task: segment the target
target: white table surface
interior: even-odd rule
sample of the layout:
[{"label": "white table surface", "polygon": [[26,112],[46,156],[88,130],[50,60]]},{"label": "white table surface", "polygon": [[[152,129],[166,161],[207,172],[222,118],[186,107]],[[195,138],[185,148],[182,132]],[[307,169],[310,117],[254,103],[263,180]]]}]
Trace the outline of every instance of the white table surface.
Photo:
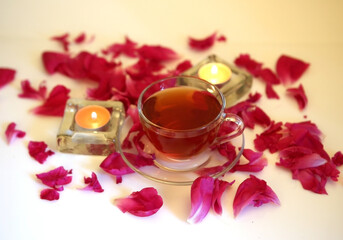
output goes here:
[{"label": "white table surface", "polygon": [[[287,54],[311,63],[307,72],[295,86],[302,83],[309,99],[308,107],[301,113],[294,101],[285,97],[284,87],[280,86],[276,88],[281,100],[269,100],[264,97],[258,105],[274,120],[286,122],[304,121],[304,115],[316,124],[324,134],[323,144],[331,156],[336,152],[343,149],[343,93],[342,69],[343,65],[343,2],[338,0],[244,1],[202,1],[175,0],[171,1],[154,0],[136,1],[110,0],[87,1],[83,0],[71,1],[62,0],[40,1],[3,0],[0,4],[0,67],[9,67],[17,70],[15,81],[0,90],[0,212],[0,240],[23,239],[27,240],[60,239],[241,239],[343,239],[343,177],[337,182],[329,181],[326,187],[328,195],[320,195],[304,190],[299,182],[291,179],[291,173],[275,166],[277,154],[264,153],[270,164],[256,176],[267,181],[281,201],[281,206],[267,204],[258,208],[248,207],[237,218],[233,217],[232,200],[239,183],[247,177],[248,173],[229,174],[223,179],[236,182],[231,190],[223,195],[223,216],[217,216],[212,212],[199,224],[190,224],[186,222],[190,209],[190,187],[169,186],[153,182],[135,174],[124,176],[123,183],[116,185],[113,178],[98,167],[104,157],[67,154],[57,152],[56,135],[61,119],[57,117],[39,117],[28,112],[37,105],[37,101],[17,98],[21,80],[29,79],[35,88],[42,80],[46,80],[49,91],[57,84],[62,84],[71,89],[70,97],[85,97],[86,85],[80,85],[75,81],[58,74],[49,76],[42,67],[41,52],[48,50],[61,51],[60,46],[48,38],[68,32],[74,37],[83,31],[90,35],[95,35],[94,43],[83,45],[87,51],[96,52],[114,42],[122,43],[126,35],[139,44],[162,45],[173,49],[194,64],[213,52],[231,63],[240,53],[248,53],[267,67],[274,69],[276,61],[281,54]],[[114,199],[126,196],[145,187],[155,187],[163,198],[165,204],[155,215],[145,218],[124,214],[114,205]],[[35,177],[36,173],[44,172],[60,165],[73,170],[73,182],[65,187],[58,201],[51,202],[39,199],[39,193],[44,187]],[[187,40],[189,36],[200,38],[206,37],[215,31],[228,37],[226,43],[216,43],[214,47],[204,52],[196,52],[188,48]],[[45,141],[56,154],[52,156],[42,165],[33,160],[28,154],[27,145],[30,140]],[[83,186],[83,176],[89,175],[92,171],[96,172],[105,191],[101,194],[76,190]],[[8,124],[13,121],[17,123],[17,128],[27,133],[24,139],[19,139],[9,146],[6,142],[4,132]],[[264,94],[264,87],[259,80],[254,80],[252,92],[258,91]],[[261,130],[257,128],[255,133],[247,129],[247,147],[251,148],[254,134]]]}]

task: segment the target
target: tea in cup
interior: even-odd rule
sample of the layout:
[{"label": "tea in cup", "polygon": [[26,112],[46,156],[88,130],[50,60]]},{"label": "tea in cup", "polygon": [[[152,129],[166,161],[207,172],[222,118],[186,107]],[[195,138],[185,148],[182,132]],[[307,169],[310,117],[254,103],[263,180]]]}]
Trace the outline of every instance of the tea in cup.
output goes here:
[{"label": "tea in cup", "polygon": [[[236,114],[228,114],[224,112],[226,104],[225,98],[217,87],[204,80],[196,77],[186,76],[179,76],[163,79],[155,82],[146,87],[142,92],[138,101],[138,110],[141,123],[148,139],[157,151],[169,159],[180,162],[194,158],[206,150],[213,144],[220,144],[228,141],[242,133],[244,129],[243,121]],[[237,127],[234,131],[224,136],[217,137],[218,131],[221,125],[224,121],[229,121],[235,123]]]}]

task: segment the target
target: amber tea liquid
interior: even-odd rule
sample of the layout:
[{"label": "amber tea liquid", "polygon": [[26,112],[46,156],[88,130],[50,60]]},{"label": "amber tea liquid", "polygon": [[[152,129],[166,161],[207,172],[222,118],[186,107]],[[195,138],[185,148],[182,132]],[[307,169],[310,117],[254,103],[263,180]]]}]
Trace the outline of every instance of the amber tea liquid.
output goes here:
[{"label": "amber tea liquid", "polygon": [[164,129],[169,129],[167,134],[162,133],[157,129],[145,123],[143,125],[149,139],[158,150],[172,158],[183,159],[193,156],[200,152],[214,141],[220,124],[207,125],[217,118],[221,110],[221,105],[215,96],[208,92],[199,90],[188,86],[183,86],[166,89],[158,92],[152,95],[144,102],[142,110],[144,115],[153,123]]}]

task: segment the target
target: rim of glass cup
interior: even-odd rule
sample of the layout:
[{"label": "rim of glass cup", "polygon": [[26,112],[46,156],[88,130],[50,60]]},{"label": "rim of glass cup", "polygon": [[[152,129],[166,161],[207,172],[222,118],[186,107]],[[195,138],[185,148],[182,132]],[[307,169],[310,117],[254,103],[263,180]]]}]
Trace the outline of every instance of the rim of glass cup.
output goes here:
[{"label": "rim of glass cup", "polygon": [[[210,126],[214,125],[220,119],[226,117],[223,115],[225,108],[226,104],[226,100],[224,96],[219,89],[219,88],[205,80],[192,76],[185,76],[182,75],[178,76],[168,77],[154,82],[147,86],[141,93],[139,97],[137,106],[138,110],[139,116],[143,118],[145,122],[154,127],[160,130],[168,132],[173,131],[171,132],[179,133],[191,131],[197,131],[206,129]],[[178,78],[182,78],[191,79],[202,82],[216,91],[220,97],[221,101],[221,109],[217,116],[210,122],[205,125],[195,128],[183,130],[179,130],[166,128],[154,123],[147,118],[144,114],[142,110],[143,108],[143,97],[146,92],[153,86],[165,81],[173,79],[177,80]],[[186,85],[180,85],[183,86],[188,86]],[[211,94],[215,96],[212,92]]]}]

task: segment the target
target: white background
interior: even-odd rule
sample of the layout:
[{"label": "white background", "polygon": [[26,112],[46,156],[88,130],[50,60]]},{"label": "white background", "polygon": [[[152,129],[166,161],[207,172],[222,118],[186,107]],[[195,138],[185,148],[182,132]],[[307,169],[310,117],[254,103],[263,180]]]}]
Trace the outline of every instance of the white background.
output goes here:
[{"label": "white background", "polygon": [[[122,184],[115,184],[114,178],[100,170],[99,165],[105,157],[84,156],[59,153],[56,149],[56,135],[61,118],[34,116],[29,110],[40,104],[36,101],[18,98],[21,80],[29,79],[34,87],[46,79],[49,91],[57,84],[63,84],[71,89],[70,97],[85,97],[85,90],[89,85],[79,83],[58,74],[49,76],[42,66],[41,53],[46,50],[61,51],[60,45],[48,39],[53,36],[68,32],[75,37],[82,31],[95,36],[94,42],[83,47],[90,52],[96,52],[114,42],[122,43],[126,35],[139,44],[161,45],[172,48],[181,55],[182,59],[189,59],[195,64],[213,52],[231,63],[240,53],[248,53],[267,67],[274,69],[276,61],[281,54],[287,54],[311,63],[308,71],[294,87],[302,82],[309,100],[308,107],[301,113],[294,100],[286,98],[283,85],[276,88],[281,100],[268,100],[264,96],[258,105],[275,121],[294,122],[309,120],[315,123],[324,134],[323,142],[328,153],[332,156],[336,151],[343,150],[342,68],[343,64],[343,2],[338,0],[247,1],[162,0],[128,1],[103,0],[91,1],[79,0],[75,1],[57,0],[43,1],[3,0],[0,4],[0,67],[9,67],[17,70],[15,81],[0,90],[0,203],[0,240],[23,239],[136,239],[216,239],[343,239],[343,181],[341,176],[338,182],[329,181],[326,188],[329,195],[320,195],[304,190],[299,182],[292,180],[290,172],[275,166],[278,156],[265,153],[269,164],[257,177],[264,179],[280,198],[281,206],[269,204],[257,208],[247,207],[237,218],[233,217],[232,203],[236,187],[249,175],[237,173],[225,176],[225,180],[237,180],[231,190],[223,195],[223,216],[217,216],[211,211],[201,224],[191,225],[186,222],[190,209],[190,187],[169,186],[149,181],[136,174],[125,176]],[[126,196],[145,187],[155,187],[163,198],[164,206],[154,215],[147,218],[140,218],[121,212],[114,204],[114,199]],[[65,187],[59,201],[51,202],[39,199],[39,193],[44,187],[35,177],[36,173],[44,172],[61,165],[73,171],[73,182]],[[190,50],[187,44],[188,37],[203,38],[215,31],[227,37],[227,42],[215,44],[210,50],[201,53]],[[56,154],[51,156],[43,166],[28,156],[27,145],[30,140],[45,141]],[[83,185],[83,176],[89,176],[92,171],[96,172],[105,191],[101,193],[78,191]],[[17,123],[17,128],[27,132],[25,139],[19,139],[9,146],[6,142],[4,132],[8,124],[13,121]],[[247,130],[247,147],[251,148],[254,135],[262,129],[257,128],[255,133]],[[264,85],[255,79],[252,92],[258,91],[264,94]],[[78,47],[73,47],[72,51],[78,52]]]}]

